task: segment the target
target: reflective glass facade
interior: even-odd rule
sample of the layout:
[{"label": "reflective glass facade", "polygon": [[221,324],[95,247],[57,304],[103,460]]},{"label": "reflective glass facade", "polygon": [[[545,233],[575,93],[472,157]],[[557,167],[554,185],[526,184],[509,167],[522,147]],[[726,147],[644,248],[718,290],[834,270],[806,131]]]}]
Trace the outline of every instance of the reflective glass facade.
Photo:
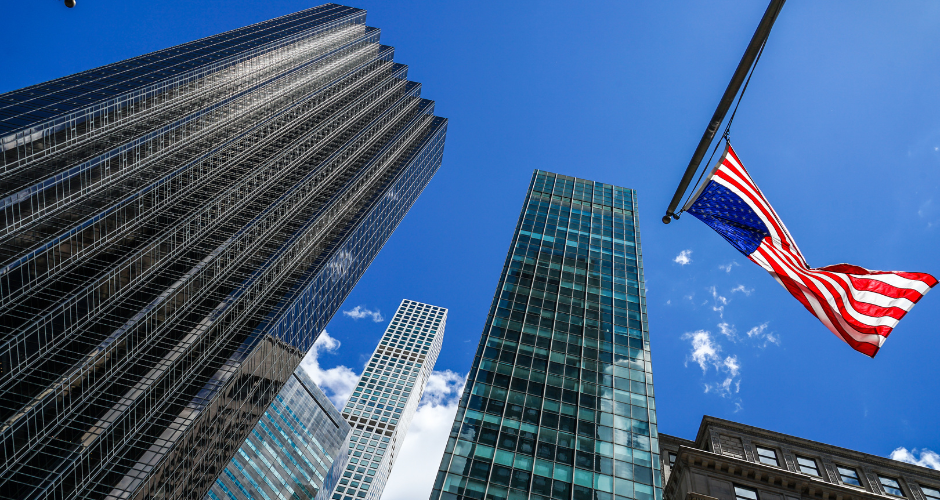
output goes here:
[{"label": "reflective glass facade", "polygon": [[354,428],[349,446],[351,458],[332,496],[323,495],[322,499],[345,500],[365,499],[378,500],[381,496],[423,392],[440,352],[447,318],[447,309],[408,300],[403,300],[370,360],[342,413]]},{"label": "reflective glass facade", "polygon": [[434,486],[431,499],[487,499],[662,500],[656,422],[636,200],[633,190],[536,170],[528,192]]},{"label": "reflective glass facade", "polygon": [[394,49],[379,43],[380,30],[365,26],[365,11],[329,4],[0,96],[0,498],[203,498],[243,443],[336,310],[441,164],[447,120],[434,116],[434,103],[420,97],[421,85],[407,80],[407,67],[393,62]]},{"label": "reflective glass facade", "polygon": [[330,489],[335,485],[347,462],[350,427],[325,395],[300,367],[289,379],[210,490],[205,500],[238,500],[259,499],[282,500],[313,500],[322,488]]}]

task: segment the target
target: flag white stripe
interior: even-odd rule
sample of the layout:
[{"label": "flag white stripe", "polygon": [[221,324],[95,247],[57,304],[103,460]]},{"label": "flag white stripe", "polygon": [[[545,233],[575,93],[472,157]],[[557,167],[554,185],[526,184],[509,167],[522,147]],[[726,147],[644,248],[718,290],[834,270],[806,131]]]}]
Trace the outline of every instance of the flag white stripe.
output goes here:
[{"label": "flag white stripe", "polygon": [[868,279],[882,282],[895,288],[908,289],[914,290],[918,292],[922,295],[926,294],[931,288],[929,285],[919,280],[914,280],[906,278],[893,274],[873,274],[871,275],[852,275],[859,279]]},{"label": "flag white stripe", "polygon": [[914,306],[914,302],[906,298],[900,297],[891,297],[875,292],[856,289],[848,276],[842,273],[830,273],[843,282],[852,291],[852,296],[855,301],[874,305],[887,308],[894,307],[899,308],[905,311],[909,311]]},{"label": "flag white stripe", "polygon": [[817,289],[824,295],[835,313],[841,316],[842,312],[836,302],[837,298],[832,293],[821,281],[828,283],[834,287],[839,300],[845,308],[845,312],[861,324],[872,327],[885,326],[893,329],[899,320],[889,316],[881,316],[873,317],[856,310],[854,306],[846,295],[844,289],[829,277],[822,274],[804,269],[797,263],[793,262],[794,257],[781,249],[769,247],[776,257],[778,262],[783,262],[797,273],[810,279],[817,285]]},{"label": "flag white stripe", "polygon": [[[848,324],[836,305],[835,300],[827,288],[820,283],[811,275],[804,272],[800,272],[800,268],[795,267],[789,262],[780,259],[780,256],[775,254],[775,248],[769,245],[767,246],[762,245],[762,249],[768,253],[768,258],[771,258],[792,276],[794,272],[807,280],[812,281],[816,288],[824,297],[826,303],[818,303],[820,307],[823,307],[832,312],[839,324],[839,328],[833,331],[836,333],[843,332],[850,336],[855,340],[861,342],[872,343],[876,341],[880,344],[882,336],[877,334],[867,334],[856,330],[852,325]],[[829,319],[825,312],[817,310],[817,316],[820,320]],[[815,294],[811,292],[811,303],[816,301]],[[799,283],[806,287],[806,282],[800,279]],[[854,311],[854,309],[848,308],[850,310]],[[822,321],[825,323],[829,321]]]}]

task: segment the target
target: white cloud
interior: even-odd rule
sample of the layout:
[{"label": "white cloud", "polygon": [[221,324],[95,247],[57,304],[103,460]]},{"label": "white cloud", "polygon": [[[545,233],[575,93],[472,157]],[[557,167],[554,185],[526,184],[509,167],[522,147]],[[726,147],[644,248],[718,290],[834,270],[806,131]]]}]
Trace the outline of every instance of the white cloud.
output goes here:
[{"label": "white cloud", "polygon": [[671,299],[666,301],[668,302],[665,304],[670,305],[671,305]]},{"label": "white cloud", "polygon": [[736,335],[736,330],[734,326],[729,324],[725,322],[722,322],[717,325],[721,334],[727,337],[732,341],[736,341],[737,336]]},{"label": "white cloud", "polygon": [[449,404],[451,399],[459,398],[466,377],[450,370],[442,371],[433,371],[425,386],[422,398],[421,405],[428,405],[436,406]]},{"label": "white cloud", "polygon": [[331,337],[325,329],[317,339],[313,347],[302,360],[301,365],[307,372],[313,380],[324,392],[338,409],[342,409],[359,380],[359,376],[351,369],[342,365],[325,370],[320,367],[318,358],[321,353],[334,354],[341,345],[340,341]]},{"label": "white cloud", "polygon": [[736,377],[740,372],[740,366],[737,359],[737,355],[726,357],[723,363],[723,368],[728,372],[730,377]]},{"label": "white cloud", "polygon": [[382,322],[384,319],[379,310],[372,311],[362,306],[357,306],[350,310],[343,311],[344,315],[353,319],[356,320],[369,317],[375,322]]},{"label": "white cloud", "polygon": [[919,452],[916,448],[909,450],[903,447],[899,447],[890,454],[890,459],[940,471],[940,454],[926,448],[920,449],[919,458],[914,455]]},{"label": "white cloud", "polygon": [[457,409],[459,398],[462,393],[466,378],[448,370],[443,372],[433,371],[424,390],[421,403],[410,425],[400,452],[382,495],[382,500],[409,500],[429,497]]},{"label": "white cloud", "polygon": [[723,318],[724,306],[728,304],[730,300],[725,297],[718,294],[715,286],[713,286],[708,288],[708,290],[712,296],[714,303],[712,307],[713,311],[718,312],[720,317]]},{"label": "white cloud", "polygon": [[780,345],[780,338],[772,332],[768,332],[769,322],[765,322],[748,330],[746,333],[749,339],[763,340],[764,342],[761,347],[765,347],[769,344]]},{"label": "white cloud", "polygon": [[749,289],[744,286],[745,285],[740,284],[739,285],[732,289],[731,292],[733,293],[740,292],[746,295],[746,296],[750,296],[754,289]]},{"label": "white cloud", "polygon": [[675,257],[674,262],[675,262],[683,266],[689,264],[693,261],[690,256],[693,250],[683,250]]},{"label": "white cloud", "polygon": [[708,371],[708,365],[719,366],[720,360],[719,352],[722,348],[712,340],[710,332],[702,330],[684,334],[682,339],[691,340],[692,348],[691,359],[700,366],[704,373]]},{"label": "white cloud", "polygon": [[730,273],[733,267],[740,265],[735,261],[733,261],[725,265],[718,265],[719,269],[723,270],[727,273]]},{"label": "white cloud", "polygon": [[720,382],[704,383],[704,393],[714,393],[724,397],[728,397],[739,392],[741,367],[737,355],[724,356],[720,353],[723,347],[712,339],[710,332],[700,330],[683,335],[683,339],[691,341],[692,347],[690,359],[699,365],[703,372],[707,374],[709,366],[713,366],[718,374],[725,372],[725,378]]}]

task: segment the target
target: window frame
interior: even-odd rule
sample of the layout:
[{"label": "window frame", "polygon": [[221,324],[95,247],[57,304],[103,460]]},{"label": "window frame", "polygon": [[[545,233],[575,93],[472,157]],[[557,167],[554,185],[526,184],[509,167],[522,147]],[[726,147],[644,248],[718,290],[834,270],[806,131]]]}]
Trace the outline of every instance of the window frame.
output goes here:
[{"label": "window frame", "polygon": [[[816,477],[822,477],[820,471],[818,462],[813,458],[803,456],[795,454],[796,464],[799,471],[804,474],[809,475]],[[803,470],[804,465],[799,461],[802,460],[812,462],[815,474],[807,472]]]},{"label": "window frame", "polygon": [[[737,484],[732,484],[735,496],[735,500],[760,500],[760,498],[758,490],[746,486],[742,486]],[[748,491],[753,493],[754,497],[753,499],[749,497],[739,495],[738,492],[739,489]]]},{"label": "window frame", "polygon": [[[929,500],[940,500],[940,487],[927,486],[920,484],[918,484],[924,497]],[[926,490],[928,489],[936,493],[936,495],[928,495]]]},{"label": "window frame", "polygon": [[[766,447],[759,445],[755,445],[755,448],[758,462],[767,465],[775,466],[776,467],[780,467],[780,463],[779,456],[776,449]],[[761,450],[771,452],[773,456],[774,463],[767,463],[762,459],[768,458],[761,454]]]},{"label": "window frame", "polygon": [[[900,483],[899,479],[881,475],[882,474],[876,474],[882,489],[887,494],[896,497],[902,498],[906,498],[904,491]],[[893,482],[897,486],[886,485],[884,481],[889,481]],[[893,490],[897,490],[900,493],[895,493],[887,489],[890,488]]]},{"label": "window frame", "polygon": [[[854,467],[835,464],[840,481],[843,484],[856,487],[863,487],[861,483],[861,479],[856,468]],[[852,471],[854,475],[853,479],[857,482],[857,484],[846,482],[845,479],[846,475],[841,471],[846,470]]]}]

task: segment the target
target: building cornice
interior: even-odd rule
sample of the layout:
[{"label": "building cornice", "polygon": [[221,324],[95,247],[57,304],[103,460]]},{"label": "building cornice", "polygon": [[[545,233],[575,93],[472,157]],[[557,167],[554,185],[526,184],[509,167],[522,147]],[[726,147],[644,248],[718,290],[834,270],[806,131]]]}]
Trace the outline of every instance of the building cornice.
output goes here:
[{"label": "building cornice", "polygon": [[715,453],[700,449],[681,445],[677,454],[676,463],[664,488],[664,498],[674,498],[675,493],[686,473],[697,468],[707,470],[711,475],[718,474],[727,477],[730,481],[759,483],[769,488],[773,488],[781,492],[827,500],[884,500],[884,496],[872,493],[863,489],[832,483],[800,473]]},{"label": "building cornice", "polygon": [[935,485],[940,484],[940,471],[936,471],[923,467],[882,457],[781,433],[705,415],[703,419],[694,442],[694,448],[706,449],[709,431],[728,431],[760,441],[760,438],[798,448],[813,451],[824,457],[846,459],[862,464],[873,466],[874,470],[894,471],[913,478],[924,478],[926,482]]}]

